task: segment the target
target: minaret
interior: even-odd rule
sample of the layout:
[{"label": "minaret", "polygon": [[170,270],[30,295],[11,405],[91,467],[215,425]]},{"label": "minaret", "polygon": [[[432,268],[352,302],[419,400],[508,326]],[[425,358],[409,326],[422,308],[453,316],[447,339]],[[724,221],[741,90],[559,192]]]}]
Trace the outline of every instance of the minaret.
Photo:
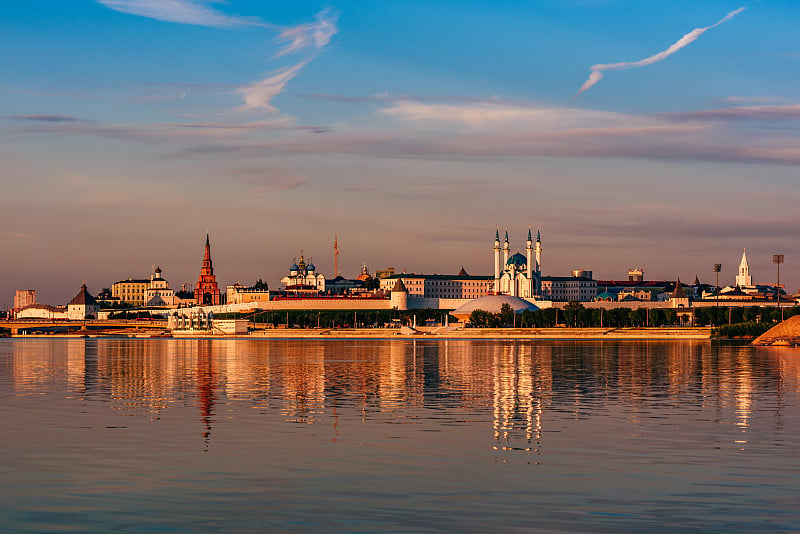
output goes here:
[{"label": "minaret", "polygon": [[743,249],[743,253],[738,272],[735,282],[738,287],[752,286],[752,278],[749,272],[749,268],[746,256],[746,249]]},{"label": "minaret", "polygon": [[531,231],[530,226],[529,229],[526,244],[526,273],[528,284],[528,297],[534,296],[536,287],[532,276],[533,270],[533,266],[532,262],[533,258],[533,251]]},{"label": "minaret", "polygon": [[542,248],[541,241],[540,232],[537,228],[537,237],[535,245],[535,269],[537,282],[536,293],[538,296],[541,292],[541,281],[542,273],[541,269],[542,253]]},{"label": "minaret", "polygon": [[506,228],[504,244],[503,245],[503,268],[507,266],[509,258],[510,252],[510,247],[509,243],[508,232]]},{"label": "minaret", "polygon": [[496,231],[494,246],[494,292],[499,295],[500,265],[500,248],[499,227]]}]

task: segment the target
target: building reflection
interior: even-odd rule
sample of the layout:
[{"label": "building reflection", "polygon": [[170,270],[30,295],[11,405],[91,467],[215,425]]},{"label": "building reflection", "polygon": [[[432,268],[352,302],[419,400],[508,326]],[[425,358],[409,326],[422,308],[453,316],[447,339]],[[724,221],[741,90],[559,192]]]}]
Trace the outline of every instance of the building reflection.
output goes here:
[{"label": "building reflection", "polygon": [[4,344],[0,369],[17,395],[35,394],[55,389],[66,389],[68,396],[109,401],[113,409],[157,419],[173,403],[196,406],[200,437],[209,444],[218,411],[244,406],[280,416],[282,422],[328,426],[335,441],[342,420],[370,423],[425,418],[433,413],[454,423],[491,420],[486,429],[487,444],[501,462],[524,454],[532,463],[541,455],[543,435],[552,426],[613,411],[629,425],[641,425],[655,409],[684,417],[688,410],[703,411],[719,422],[731,421],[743,435],[736,442],[745,446],[755,411],[768,404],[772,426],[780,428],[785,394],[800,390],[800,360],[793,349],[736,347],[719,350],[704,342],[655,343],[651,342],[546,342],[434,340],[373,341],[345,340],[180,340],[88,339],[60,340],[37,339]]},{"label": "building reflection", "polygon": [[200,420],[204,427],[203,438],[207,447],[209,443],[214,414],[215,394],[217,387],[217,373],[214,367],[214,360],[211,349],[211,340],[197,340],[197,404],[200,414]]}]

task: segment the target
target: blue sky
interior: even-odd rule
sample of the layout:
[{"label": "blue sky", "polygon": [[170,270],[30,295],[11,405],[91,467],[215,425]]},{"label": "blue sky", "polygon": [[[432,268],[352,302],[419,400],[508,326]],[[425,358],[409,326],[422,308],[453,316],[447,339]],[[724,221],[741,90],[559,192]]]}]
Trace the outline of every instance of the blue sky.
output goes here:
[{"label": "blue sky", "polygon": [[274,286],[302,247],[326,275],[332,271],[332,235],[339,234],[345,275],[355,275],[364,261],[373,270],[387,266],[419,272],[491,272],[491,239],[496,225],[509,228],[513,248],[521,248],[528,224],[543,231],[545,274],[562,275],[577,267],[593,269],[598,278],[623,278],[629,267],[643,267],[648,278],[712,279],[712,263],[723,263],[722,280],[732,279],[744,246],[756,281],[773,281],[772,252],[787,255],[781,279],[796,291],[798,176],[800,11],[789,1],[680,1],[546,0],[522,2],[295,2],[168,0],[35,0],[8,4],[0,20],[0,155],[4,164],[0,210],[2,302],[10,302],[14,288],[37,288],[43,302],[62,303],[84,279],[94,291],[124,277],[144,277],[158,263],[173,286],[196,281],[205,229],[211,232],[218,277],[223,284],[265,278]]}]

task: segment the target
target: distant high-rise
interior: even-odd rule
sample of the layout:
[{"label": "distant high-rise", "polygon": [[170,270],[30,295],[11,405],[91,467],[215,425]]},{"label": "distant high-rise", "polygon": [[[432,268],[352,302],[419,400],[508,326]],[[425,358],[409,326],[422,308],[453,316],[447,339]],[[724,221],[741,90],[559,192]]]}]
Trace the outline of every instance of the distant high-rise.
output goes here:
[{"label": "distant high-rise", "polygon": [[210,252],[210,244],[209,235],[207,234],[206,239],[204,257],[197,287],[195,289],[195,302],[200,305],[220,305],[220,294],[214,273]]},{"label": "distant high-rise", "polygon": [[14,309],[18,310],[36,303],[35,296],[35,290],[17,290],[15,294],[14,303]]}]

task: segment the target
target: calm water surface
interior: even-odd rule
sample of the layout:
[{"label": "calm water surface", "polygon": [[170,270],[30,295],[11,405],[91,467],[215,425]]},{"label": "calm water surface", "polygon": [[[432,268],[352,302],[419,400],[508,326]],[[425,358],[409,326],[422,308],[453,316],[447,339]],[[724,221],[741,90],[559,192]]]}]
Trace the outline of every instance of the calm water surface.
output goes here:
[{"label": "calm water surface", "polygon": [[800,531],[800,350],[712,345],[705,342],[640,342],[197,340],[12,340],[0,340],[0,530],[4,532],[264,532],[451,532],[578,531],[582,532],[701,531]]}]

